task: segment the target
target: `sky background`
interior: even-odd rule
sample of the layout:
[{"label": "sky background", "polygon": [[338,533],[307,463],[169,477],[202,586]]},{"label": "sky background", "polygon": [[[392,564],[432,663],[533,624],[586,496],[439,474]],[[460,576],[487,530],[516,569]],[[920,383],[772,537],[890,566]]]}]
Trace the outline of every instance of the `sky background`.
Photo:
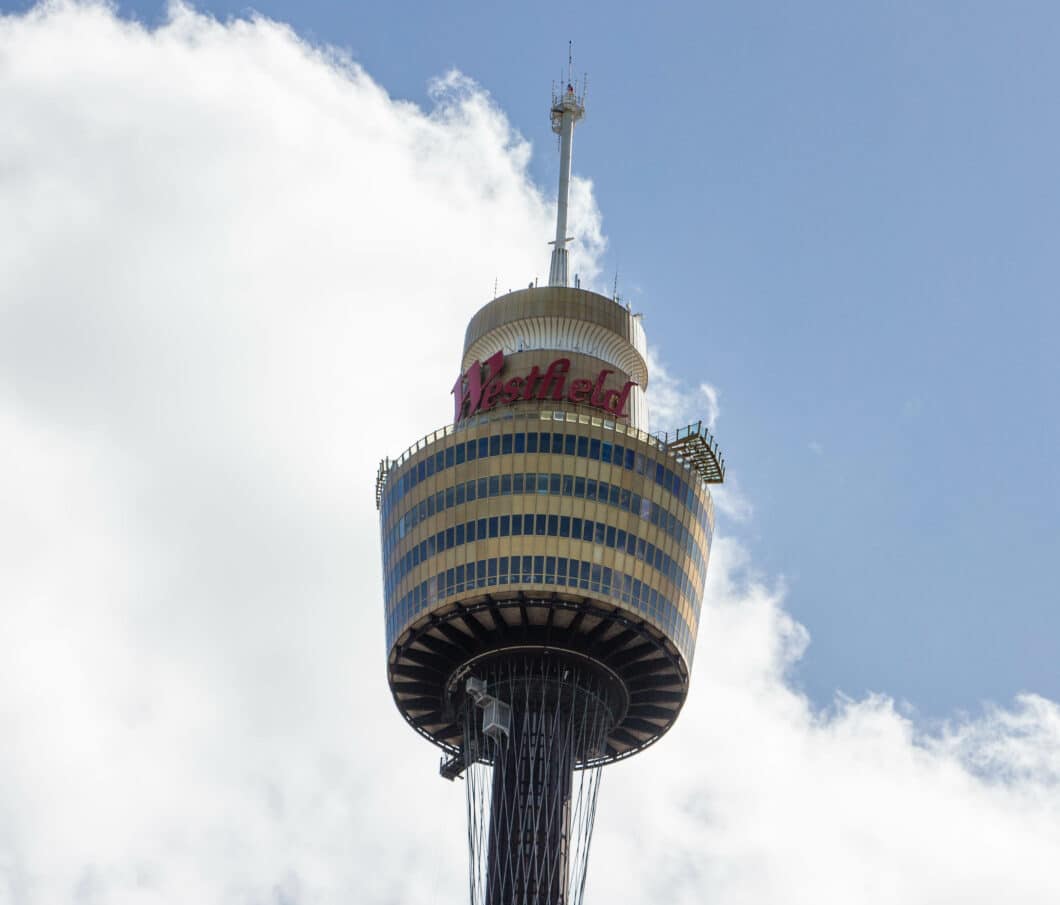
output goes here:
[{"label": "sky background", "polygon": [[[588,116],[576,135],[574,170],[592,182],[607,241],[595,287],[610,294],[617,271],[619,294],[644,313],[650,342],[664,351],[671,374],[718,389],[723,417],[717,432],[735,485],[752,512],[741,524],[725,524],[751,547],[758,569],[787,586],[787,605],[815,639],[794,677],[821,706],[839,689],[852,695],[885,690],[933,719],[1029,689],[1060,699],[1060,614],[1053,575],[1060,556],[1060,418],[1060,305],[1060,104],[1060,11],[1054,3],[924,3],[575,4],[547,15],[533,5],[265,3],[253,7],[312,41],[335,46],[363,66],[391,97],[427,106],[430,81],[455,68],[480,84],[533,148],[528,174],[546,195],[554,192],[558,161],[547,118],[550,83],[565,72],[567,40],[575,41],[576,71],[589,74]],[[490,297],[497,278],[503,291],[547,270],[546,247],[533,273],[507,273],[486,254],[465,293],[469,312]],[[118,3],[121,14],[156,23],[165,19],[165,4]],[[249,14],[240,3],[198,5],[222,19]]]},{"label": "sky background", "polygon": [[433,776],[435,754],[399,720],[385,687],[377,527],[371,492],[377,461],[446,421],[465,322],[493,294],[547,273],[557,164],[547,101],[573,38],[577,71],[589,71],[589,114],[575,135],[572,267],[643,312],[656,366],[649,391],[658,430],[709,415],[729,465],[688,707],[664,743],[605,775],[589,887],[590,902],[1057,902],[1060,890],[1051,862],[1060,843],[1060,631],[1053,569],[1058,557],[1058,314],[1060,10],[1051,4],[630,6],[580,4],[561,13],[473,6],[302,4],[197,7],[0,4],[0,439],[0,902],[462,902],[462,790]]}]

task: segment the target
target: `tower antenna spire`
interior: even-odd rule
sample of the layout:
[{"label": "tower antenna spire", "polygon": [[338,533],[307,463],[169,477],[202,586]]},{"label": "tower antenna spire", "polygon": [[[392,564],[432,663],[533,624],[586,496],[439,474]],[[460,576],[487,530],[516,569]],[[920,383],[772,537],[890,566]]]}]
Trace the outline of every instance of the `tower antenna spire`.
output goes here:
[{"label": "tower antenna spire", "polygon": [[550,265],[549,286],[568,286],[568,255],[566,243],[573,239],[567,236],[567,219],[574,124],[583,118],[585,111],[584,103],[585,97],[584,84],[580,94],[574,85],[572,43],[568,44],[568,82],[559,91],[553,90],[551,113],[552,130],[560,137],[560,170],[556,230]]}]

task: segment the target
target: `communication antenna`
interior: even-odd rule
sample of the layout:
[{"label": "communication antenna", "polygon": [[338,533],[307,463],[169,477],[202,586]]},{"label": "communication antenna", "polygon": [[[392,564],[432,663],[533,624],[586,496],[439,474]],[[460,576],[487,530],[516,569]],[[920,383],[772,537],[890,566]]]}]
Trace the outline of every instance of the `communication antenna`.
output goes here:
[{"label": "communication antenna", "polygon": [[572,42],[568,44],[568,76],[565,86],[557,92],[554,86],[550,113],[552,129],[560,138],[560,170],[556,230],[550,265],[549,286],[568,286],[568,255],[566,244],[574,238],[567,236],[567,221],[573,133],[575,123],[582,119],[585,113],[584,100],[584,87],[580,94],[575,87],[573,73]]}]

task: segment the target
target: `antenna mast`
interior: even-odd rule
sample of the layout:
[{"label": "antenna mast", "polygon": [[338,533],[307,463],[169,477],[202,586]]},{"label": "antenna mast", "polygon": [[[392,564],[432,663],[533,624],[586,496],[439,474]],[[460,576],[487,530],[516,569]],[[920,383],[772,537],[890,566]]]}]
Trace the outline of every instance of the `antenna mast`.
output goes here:
[{"label": "antenna mast", "polygon": [[573,132],[575,123],[584,117],[585,110],[584,104],[585,96],[584,81],[581,93],[576,92],[573,79],[572,46],[569,42],[568,63],[568,78],[565,88],[558,92],[553,90],[551,113],[552,130],[560,136],[560,172],[556,231],[550,265],[549,286],[567,286],[568,262],[567,242],[573,239],[567,236],[567,220]]}]

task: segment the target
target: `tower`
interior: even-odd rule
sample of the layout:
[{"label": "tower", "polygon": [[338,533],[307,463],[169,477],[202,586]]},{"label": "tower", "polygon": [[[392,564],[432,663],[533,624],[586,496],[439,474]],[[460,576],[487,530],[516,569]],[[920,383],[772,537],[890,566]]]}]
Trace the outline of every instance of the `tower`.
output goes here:
[{"label": "tower", "polygon": [[701,422],[669,433],[648,433],[646,340],[640,318],[611,298],[567,285],[567,200],[574,124],[584,116],[584,98],[571,81],[552,98],[552,127],[560,136],[561,166],[556,230],[548,286],[507,293],[483,306],[468,323],[454,396],[454,420],[380,465],[376,486],[382,541],[389,682],[397,708],[412,727],[442,749],[441,776],[466,781],[472,905],[573,905],[581,901],[601,768],[650,746],[672,726],[686,697],[715,516],[708,484],[722,481],[725,469],[716,444]]}]

